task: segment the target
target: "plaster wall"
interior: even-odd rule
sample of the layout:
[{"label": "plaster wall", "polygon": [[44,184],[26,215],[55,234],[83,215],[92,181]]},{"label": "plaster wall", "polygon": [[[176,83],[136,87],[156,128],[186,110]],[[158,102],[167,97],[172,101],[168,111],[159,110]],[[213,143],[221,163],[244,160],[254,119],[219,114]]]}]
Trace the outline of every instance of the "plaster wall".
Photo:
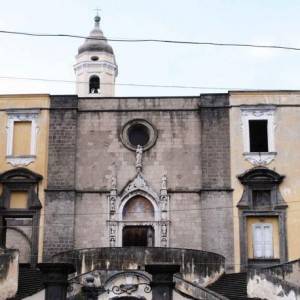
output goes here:
[{"label": "plaster wall", "polygon": [[18,262],[19,254],[17,250],[6,250],[0,249],[0,300],[4,300],[9,299],[14,297],[17,291],[18,285]]},{"label": "plaster wall", "polygon": [[232,105],[230,112],[231,172],[231,183],[234,190],[233,197],[233,211],[235,246],[235,260],[238,271],[240,260],[239,221],[237,205],[242,196],[243,188],[236,176],[253,167],[254,166],[244,159],[243,154],[244,150],[241,123],[240,105],[252,105],[267,104],[276,106],[275,117],[275,127],[274,132],[276,157],[267,167],[281,174],[286,176],[279,187],[281,194],[288,206],[287,211],[287,234],[288,260],[299,258],[300,254],[300,241],[298,237],[298,229],[300,225],[300,203],[299,199],[300,189],[300,167],[299,169],[300,153],[298,150],[300,146],[300,126],[299,119],[300,107],[296,106],[300,104],[300,92],[257,92],[230,92],[230,105]]},{"label": "plaster wall", "polygon": [[43,207],[41,210],[39,236],[39,262],[42,258],[44,229],[44,213],[45,199],[44,190],[47,186],[48,149],[49,118],[49,110],[50,100],[49,95],[43,94],[21,94],[19,95],[0,95],[0,140],[2,141],[0,149],[0,171],[1,173],[14,168],[16,168],[6,161],[7,134],[6,130],[7,124],[7,114],[6,110],[17,109],[17,110],[28,109],[26,110],[35,109],[39,109],[40,113],[37,122],[38,130],[36,148],[36,160],[25,167],[43,176],[43,180],[39,183],[39,198]]}]

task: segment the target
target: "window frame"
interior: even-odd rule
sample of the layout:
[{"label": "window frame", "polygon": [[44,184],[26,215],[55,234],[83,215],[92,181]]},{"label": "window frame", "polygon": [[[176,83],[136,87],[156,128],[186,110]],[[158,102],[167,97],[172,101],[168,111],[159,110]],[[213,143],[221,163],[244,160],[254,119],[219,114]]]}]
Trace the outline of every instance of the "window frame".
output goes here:
[{"label": "window frame", "polygon": [[[7,133],[6,161],[13,166],[24,165],[26,166],[35,161],[36,157],[37,149],[37,135],[39,130],[38,123],[38,118],[41,110],[7,110],[7,125],[6,129]],[[14,130],[14,126],[16,122],[31,122],[31,128],[30,155],[19,155],[17,156],[13,154]]]},{"label": "window frame", "polygon": [[[276,155],[275,144],[275,129],[276,127],[275,122],[275,118],[276,106],[241,106],[241,122],[243,137],[243,154],[246,160],[247,160],[254,165],[262,165],[270,163],[274,159]],[[263,120],[267,121],[268,152],[251,152],[250,145],[250,130],[249,121],[254,121],[257,120]]]}]

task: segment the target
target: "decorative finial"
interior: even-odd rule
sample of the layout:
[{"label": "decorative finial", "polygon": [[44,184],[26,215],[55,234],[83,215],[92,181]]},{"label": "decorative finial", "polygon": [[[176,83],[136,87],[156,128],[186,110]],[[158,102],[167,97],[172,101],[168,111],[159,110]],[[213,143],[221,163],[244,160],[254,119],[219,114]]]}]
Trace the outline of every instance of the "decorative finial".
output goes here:
[{"label": "decorative finial", "polygon": [[100,21],[101,19],[99,15],[99,11],[101,11],[101,10],[97,8],[96,10],[95,8],[96,14],[96,15],[94,19],[95,23],[95,26],[99,26]]},{"label": "decorative finial", "polygon": [[140,145],[138,145],[136,149],[136,168],[138,173],[140,173],[142,170],[142,163],[143,147]]}]

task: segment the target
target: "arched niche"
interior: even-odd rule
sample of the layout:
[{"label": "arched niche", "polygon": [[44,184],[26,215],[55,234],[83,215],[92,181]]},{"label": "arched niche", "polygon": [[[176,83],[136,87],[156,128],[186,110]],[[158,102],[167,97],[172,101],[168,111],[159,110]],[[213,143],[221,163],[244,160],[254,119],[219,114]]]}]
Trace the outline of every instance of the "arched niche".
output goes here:
[{"label": "arched niche", "polygon": [[153,221],[155,217],[155,213],[153,205],[149,200],[142,196],[136,196],[128,200],[124,206],[122,214],[122,219],[125,221]]}]

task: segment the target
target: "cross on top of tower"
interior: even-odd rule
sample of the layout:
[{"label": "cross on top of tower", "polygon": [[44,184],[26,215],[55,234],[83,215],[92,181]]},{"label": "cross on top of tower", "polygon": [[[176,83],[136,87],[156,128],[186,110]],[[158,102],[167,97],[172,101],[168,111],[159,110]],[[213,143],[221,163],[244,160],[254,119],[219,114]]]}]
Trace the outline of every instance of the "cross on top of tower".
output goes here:
[{"label": "cross on top of tower", "polygon": [[94,19],[96,23],[99,23],[101,19],[99,15],[99,11],[101,11],[101,9],[97,8],[93,10],[97,11],[96,12],[96,15]]}]

